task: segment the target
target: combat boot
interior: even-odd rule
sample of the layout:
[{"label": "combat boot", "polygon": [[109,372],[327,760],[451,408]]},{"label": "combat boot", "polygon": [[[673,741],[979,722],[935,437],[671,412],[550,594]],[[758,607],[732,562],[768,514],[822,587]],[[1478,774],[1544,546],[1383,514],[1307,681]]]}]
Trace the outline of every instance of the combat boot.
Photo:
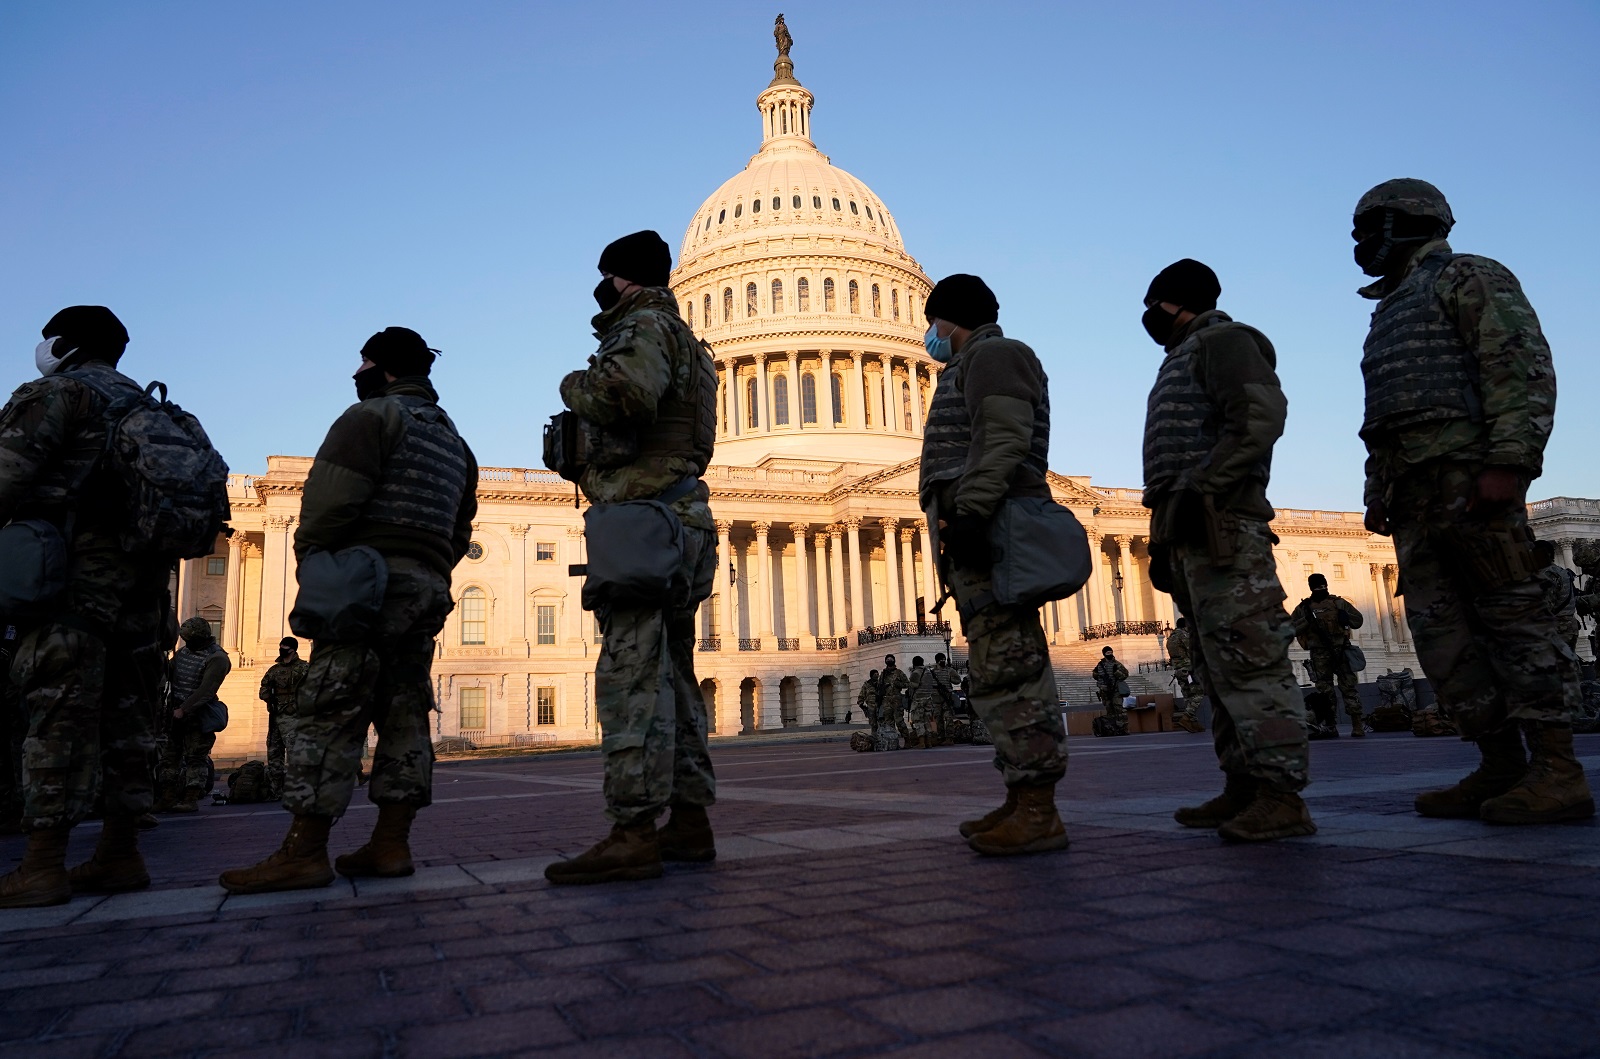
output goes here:
[{"label": "combat boot", "polygon": [[1219,836],[1228,841],[1241,842],[1265,841],[1314,834],[1317,830],[1305,803],[1298,793],[1281,791],[1261,783],[1251,804],[1238,814],[1217,828]]},{"label": "combat boot", "polygon": [[1531,752],[1530,768],[1521,782],[1505,793],[1482,801],[1480,816],[1484,821],[1499,824],[1541,824],[1585,820],[1595,816],[1595,803],[1581,764],[1574,755],[1572,728],[1568,725],[1533,723],[1525,727]]},{"label": "combat boot", "polygon": [[181,797],[171,804],[167,811],[171,813],[193,813],[198,812],[198,801],[201,796],[199,792],[186,790]]},{"label": "combat boot", "polygon": [[219,881],[223,888],[234,894],[249,894],[324,887],[333,882],[335,877],[327,859],[327,841],[333,817],[296,814],[280,848],[253,867],[229,870],[220,875]]},{"label": "combat boot", "polygon": [[1174,716],[1173,723],[1178,727],[1190,733],[1203,733],[1205,730],[1198,718],[1184,712]]},{"label": "combat boot", "polygon": [[1017,788],[1011,786],[1007,791],[1006,799],[1001,806],[978,819],[961,822],[958,829],[962,837],[970,839],[974,835],[992,829],[1013,813],[1018,805],[1018,795]]},{"label": "combat boot", "polygon": [[701,863],[715,860],[716,854],[714,838],[705,807],[683,803],[673,803],[669,820],[656,834],[661,858],[665,861]]},{"label": "combat boot", "polygon": [[1225,788],[1221,794],[1198,806],[1180,808],[1174,815],[1175,821],[1185,827],[1215,829],[1235,817],[1250,805],[1255,796],[1259,781],[1245,773],[1225,773]]},{"label": "combat boot", "polygon": [[1422,816],[1437,818],[1478,818],[1481,807],[1486,800],[1506,793],[1519,784],[1528,771],[1528,760],[1525,755],[1517,725],[1513,722],[1508,722],[1476,739],[1481,757],[1480,763],[1474,771],[1451,787],[1422,793],[1414,798],[1414,810]]},{"label": "combat boot", "polygon": [[1351,736],[1358,738],[1364,737],[1369,730],[1364,724],[1363,715],[1359,713],[1350,713],[1351,729]]},{"label": "combat boot", "polygon": [[659,878],[664,871],[656,828],[653,821],[647,820],[641,823],[625,826],[616,823],[606,838],[579,856],[546,866],[545,877],[552,884],[575,885],[622,881],[638,881]]},{"label": "combat boot", "polygon": [[354,852],[339,856],[334,862],[335,871],[348,878],[365,877],[401,877],[413,875],[415,869],[408,843],[410,830],[417,811],[415,806],[402,804],[380,804],[378,818],[368,842]]},{"label": "combat boot", "polygon": [[0,879],[0,909],[37,907],[63,904],[70,900],[72,891],[65,863],[69,826],[29,830],[27,847],[18,868]]},{"label": "combat boot", "polygon": [[1003,856],[1040,853],[1067,849],[1069,842],[1054,802],[1055,782],[1041,784],[1017,785],[1017,803],[1015,809],[992,828],[979,832],[968,839],[968,845],[977,853],[988,856]]},{"label": "combat boot", "polygon": [[87,894],[111,894],[141,890],[149,887],[151,880],[137,844],[140,817],[135,814],[107,814],[104,819],[100,838],[90,859],[70,870],[69,876],[72,892]]}]

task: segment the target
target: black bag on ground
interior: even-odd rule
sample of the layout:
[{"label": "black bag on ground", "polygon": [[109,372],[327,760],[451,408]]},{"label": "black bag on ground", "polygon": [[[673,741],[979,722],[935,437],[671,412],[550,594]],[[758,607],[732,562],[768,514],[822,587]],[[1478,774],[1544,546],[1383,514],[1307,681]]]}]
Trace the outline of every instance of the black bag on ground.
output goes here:
[{"label": "black bag on ground", "polygon": [[65,540],[60,530],[51,522],[39,518],[13,521],[0,530],[0,616],[11,622],[27,622],[45,616],[60,599],[65,590],[67,561]]},{"label": "black bag on ground", "polygon": [[362,544],[334,552],[313,550],[297,566],[299,589],[289,619],[290,629],[299,637],[336,643],[361,643],[376,633],[387,586],[387,563],[376,549]]},{"label": "black bag on ground", "polygon": [[246,762],[232,773],[228,780],[230,804],[245,804],[265,802],[271,799],[271,795],[265,764],[256,760]]},{"label": "black bag on ground", "polygon": [[1129,732],[1126,717],[1108,717],[1103,715],[1094,718],[1091,726],[1094,737],[1128,736]]}]

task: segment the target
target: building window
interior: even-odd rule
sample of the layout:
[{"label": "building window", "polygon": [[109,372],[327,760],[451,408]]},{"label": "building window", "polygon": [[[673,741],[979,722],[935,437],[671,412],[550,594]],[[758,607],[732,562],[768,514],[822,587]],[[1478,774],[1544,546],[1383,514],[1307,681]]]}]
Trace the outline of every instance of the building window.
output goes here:
[{"label": "building window", "polygon": [[1335,580],[1342,580],[1346,577],[1344,564],[1333,564],[1333,575]]},{"label": "building window", "polygon": [[460,600],[461,614],[461,644],[465,646],[486,644],[486,598],[482,589],[473,587],[465,590]]},{"label": "building window", "polygon": [[807,372],[802,375],[801,382],[801,419],[802,425],[817,423],[816,381],[813,372]]},{"label": "building window", "polygon": [[848,300],[849,312],[855,314],[859,314],[860,308],[859,287],[857,281],[851,279],[848,283]]},{"label": "building window", "polygon": [[870,221],[873,217],[872,212],[869,204],[865,204],[864,208],[867,217]]},{"label": "building window", "polygon": [[832,420],[834,424],[841,426],[844,422],[844,416],[842,395],[843,389],[842,376],[837,373],[831,373],[831,402]]},{"label": "building window", "polygon": [[771,299],[772,311],[776,314],[784,312],[784,304],[783,283],[778,278],[771,281]]},{"label": "building window", "polygon": [[1312,563],[1303,563],[1302,565],[1304,574],[1308,577],[1315,571]]},{"label": "building window", "polygon": [[902,380],[901,387],[901,400],[903,413],[904,429],[908,433],[914,431],[910,383]]},{"label": "building window", "polygon": [[703,299],[703,312],[702,316],[705,326],[710,327],[712,320],[712,300],[710,295],[706,294]]},{"label": "building window", "polygon": [[740,203],[735,206],[734,217],[737,219],[742,216],[742,203]]},{"label": "building window", "polygon": [[687,304],[687,324],[692,330],[695,322],[695,307],[692,298]]},{"label": "building window", "polygon": [[755,317],[758,313],[758,297],[756,284],[752,282],[747,284],[746,289],[746,313],[747,317]]},{"label": "building window", "polygon": [[840,201],[836,196],[831,199],[833,209],[837,212],[842,210]]},{"label": "building window", "polygon": [[809,283],[807,278],[802,277],[797,280],[797,311],[802,312],[808,312],[810,309],[809,298]]},{"label": "building window", "polygon": [[[871,393],[863,393],[862,397],[863,413],[863,426],[869,428],[873,426],[873,401]],[[868,377],[863,370],[862,377],[863,386],[869,386]],[[881,396],[881,386],[879,392]]]},{"label": "building window", "polygon": [[792,207],[797,210],[802,208],[802,199],[800,195],[796,194],[792,196]]},{"label": "building window", "polygon": [[485,553],[481,544],[476,541],[471,541],[465,555],[467,560],[476,562],[482,559]]},{"label": "building window", "polygon": [[727,210],[723,209],[719,211],[717,219],[717,223],[720,224],[724,222],[726,217],[726,211]]},{"label": "building window", "polygon": [[535,549],[535,562],[556,562],[556,544],[553,542],[536,542]]},{"label": "building window", "polygon": [[823,307],[825,312],[834,312],[836,308],[835,285],[833,278],[825,278],[823,282]]},{"label": "building window", "polygon": [[556,690],[553,686],[536,688],[537,725],[555,725],[555,700]]},{"label": "building window", "polygon": [[822,209],[822,201],[821,197],[817,195],[813,195],[812,200],[814,209]]},{"label": "building window", "polygon": [[782,201],[781,196],[774,196],[771,201],[771,206],[772,210],[777,211],[781,209],[781,203]]},{"label": "building window", "polygon": [[753,214],[760,213],[762,206],[762,200],[758,198],[753,200],[752,205],[752,210]]},{"label": "building window", "polygon": [[462,732],[474,731],[481,732],[486,729],[486,689],[481,687],[467,687],[460,690],[460,705],[459,728]]},{"label": "building window", "polygon": [[733,309],[733,293],[730,287],[723,290],[723,309],[722,318],[725,323],[730,321]]},{"label": "building window", "polygon": [[756,378],[752,376],[746,382],[746,410],[747,428],[756,429],[759,425],[759,411],[757,403],[758,391]]},{"label": "building window", "polygon": [[211,556],[206,558],[206,562],[205,573],[209,576],[225,576],[227,572],[227,556]]},{"label": "building window", "polygon": [[211,629],[213,640],[220,642],[222,637],[223,625],[222,621],[208,619],[208,624]]},{"label": "building window", "polygon": [[556,641],[556,607],[552,605],[541,604],[536,607],[536,644],[541,645],[554,645]]},{"label": "building window", "polygon": [[788,397],[789,384],[787,375],[779,374],[773,381],[773,395],[774,405],[773,416],[774,424],[780,426],[789,426]]},{"label": "building window", "polygon": [[708,231],[710,226],[712,222],[712,216],[708,213],[705,225],[703,231]]},{"label": "building window", "polygon": [[851,200],[849,203],[850,212],[854,215],[859,215],[859,211],[855,201]]},{"label": "building window", "polygon": [[891,312],[893,320],[900,321],[900,301],[898,289],[891,290]]},{"label": "building window", "polygon": [[881,317],[881,294],[879,284],[872,284],[870,289],[871,299],[871,309],[873,317]]}]

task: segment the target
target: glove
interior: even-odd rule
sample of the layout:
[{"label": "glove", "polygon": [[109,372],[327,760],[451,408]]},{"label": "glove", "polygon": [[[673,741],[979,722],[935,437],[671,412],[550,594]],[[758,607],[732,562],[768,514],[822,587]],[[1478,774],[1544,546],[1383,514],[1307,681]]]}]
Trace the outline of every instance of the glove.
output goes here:
[{"label": "glove", "polygon": [[954,564],[963,568],[978,571],[987,571],[993,567],[993,557],[989,537],[989,520],[974,514],[958,515],[942,529],[940,535],[945,554]]}]

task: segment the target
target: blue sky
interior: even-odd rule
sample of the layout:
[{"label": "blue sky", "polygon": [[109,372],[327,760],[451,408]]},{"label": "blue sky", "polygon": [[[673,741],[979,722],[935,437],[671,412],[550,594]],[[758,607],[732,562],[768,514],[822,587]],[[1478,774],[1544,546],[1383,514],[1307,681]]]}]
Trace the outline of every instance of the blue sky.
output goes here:
[{"label": "blue sky", "polygon": [[[675,248],[699,202],[745,162],[760,140],[754,97],[770,77],[772,4],[18,3],[0,5],[0,358],[6,387],[30,378],[39,325],[64,304],[108,303],[130,327],[129,374],[167,380],[239,471],[260,472],[269,453],[309,454],[353,393],[348,379],[363,339],[386,324],[410,325],[447,352],[435,374],[446,404],[486,465],[538,465],[540,425],[559,405],[554,384],[593,350],[588,328],[598,249],[625,231],[657,227]],[[788,11],[798,77],[818,96],[813,128],[821,149],[880,193],[927,273],[978,272],[998,291],[1004,326],[1039,350],[1053,381],[1053,468],[1113,485],[1139,485],[1143,404],[1160,355],[1137,322],[1149,276],[1178,256],[1205,259],[1222,276],[1224,308],[1272,336],[1291,409],[1270,495],[1279,506],[1356,508],[1361,498],[1359,351],[1369,309],[1350,255],[1349,212],[1362,190],[1393,175],[1424,176],[1447,192],[1458,218],[1455,248],[1500,258],[1520,276],[1554,346],[1562,398],[1539,495],[1598,495],[1594,316],[1600,239],[1600,4],[1547,3],[819,4]]]}]

